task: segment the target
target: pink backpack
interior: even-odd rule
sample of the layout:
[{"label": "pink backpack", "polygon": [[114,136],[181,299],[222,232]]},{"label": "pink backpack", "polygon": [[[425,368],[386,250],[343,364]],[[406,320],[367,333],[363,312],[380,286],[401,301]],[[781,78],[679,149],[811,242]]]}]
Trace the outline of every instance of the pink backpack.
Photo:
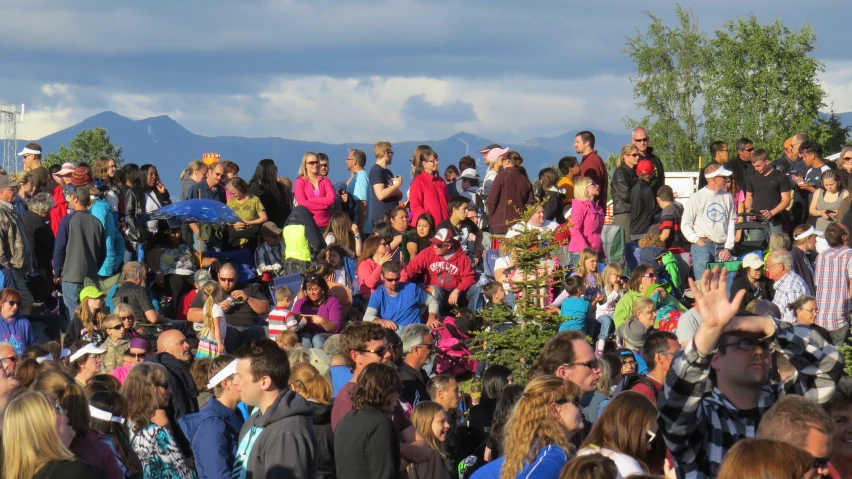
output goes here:
[{"label": "pink backpack", "polygon": [[443,328],[432,332],[436,345],[434,364],[434,371],[438,374],[448,374],[456,376],[476,372],[478,362],[473,359],[472,354],[466,346],[463,341],[471,338],[459,330],[453,317],[449,316],[444,318]]}]

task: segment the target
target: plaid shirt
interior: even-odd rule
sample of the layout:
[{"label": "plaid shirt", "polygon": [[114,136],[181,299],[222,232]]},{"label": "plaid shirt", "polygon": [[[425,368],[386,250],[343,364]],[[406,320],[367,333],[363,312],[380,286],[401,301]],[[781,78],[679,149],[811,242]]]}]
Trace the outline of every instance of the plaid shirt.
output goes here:
[{"label": "plaid shirt", "polygon": [[[754,438],[758,425],[751,415],[738,410],[716,387],[709,388],[712,355],[704,356],[695,350],[694,342],[676,353],[663,391],[658,401],[660,429],[663,433],[665,441],[675,460],[678,478],[700,479],[717,477],[724,454],[741,438]],[[816,331],[805,325],[778,322],[773,346],[788,358],[797,371],[789,380],[795,391],[822,405],[834,395],[836,381],[840,378],[843,368],[843,359],[839,352]],[[760,417],[773,405],[788,385],[767,384],[762,387],[757,410]]]},{"label": "plaid shirt", "polygon": [[797,321],[793,311],[789,309],[788,305],[793,303],[801,296],[810,294],[807,286],[803,279],[792,270],[786,273],[783,277],[774,284],[775,293],[774,294],[773,303],[778,306],[781,312],[781,320],[794,323]]},{"label": "plaid shirt", "polygon": [[838,330],[848,324],[849,315],[852,310],[852,299],[850,299],[849,281],[852,277],[852,249],[845,246],[840,246],[835,248],[831,248],[818,255],[816,261],[814,282],[816,289],[816,299],[818,311],[815,323],[829,331]]}]

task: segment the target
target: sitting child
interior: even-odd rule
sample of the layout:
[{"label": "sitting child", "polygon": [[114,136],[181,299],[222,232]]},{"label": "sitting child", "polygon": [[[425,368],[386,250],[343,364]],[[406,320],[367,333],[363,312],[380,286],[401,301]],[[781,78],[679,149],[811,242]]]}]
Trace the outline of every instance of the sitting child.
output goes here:
[{"label": "sitting child", "polygon": [[[627,348],[637,353],[641,352],[646,337],[654,331],[654,327],[656,320],[655,302],[651,299],[646,297],[640,297],[634,301],[632,307],[633,315],[623,324],[618,329],[618,337],[617,346]],[[641,354],[635,354],[638,372],[642,374],[647,374],[648,368]]]},{"label": "sitting child", "polygon": [[622,270],[621,266],[616,263],[610,263],[605,268],[601,278],[602,282],[600,290],[605,300],[597,305],[595,313],[596,322],[600,325],[600,330],[596,344],[596,353],[599,357],[603,352],[603,347],[606,339],[614,333],[613,328],[613,315],[616,304],[621,299],[624,285],[621,278]]},{"label": "sitting child", "polygon": [[584,278],[577,276],[570,276],[563,281],[563,288],[567,293],[569,297],[562,302],[561,309],[561,316],[565,319],[559,327],[559,332],[576,330],[583,331],[586,326],[586,317],[588,314],[590,304],[588,300],[582,298],[582,295],[585,290],[585,283]]},{"label": "sitting child", "polygon": [[491,281],[483,287],[483,295],[485,299],[485,306],[483,310],[486,321],[485,327],[496,327],[512,321],[513,317],[511,309],[505,302],[506,294],[503,284],[497,281]]},{"label": "sitting child", "polygon": [[102,327],[108,338],[99,346],[106,350],[102,363],[103,370],[108,373],[117,367],[122,366],[124,362],[124,354],[129,348],[130,338],[125,336],[122,320],[115,314],[110,314],[103,319],[102,323]]}]

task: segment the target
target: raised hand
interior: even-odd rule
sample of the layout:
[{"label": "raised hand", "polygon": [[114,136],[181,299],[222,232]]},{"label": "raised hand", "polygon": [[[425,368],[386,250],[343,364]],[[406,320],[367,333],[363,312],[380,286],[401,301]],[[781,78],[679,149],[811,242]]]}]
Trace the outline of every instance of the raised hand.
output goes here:
[{"label": "raised hand", "polygon": [[702,354],[708,354],[714,350],[725,326],[729,324],[738,311],[746,292],[745,290],[741,291],[732,299],[728,297],[726,280],[727,274],[727,269],[723,267],[720,273],[718,266],[711,271],[707,270],[700,281],[700,287],[696,287],[696,283],[691,278],[689,282],[696,299],[695,306],[701,318],[701,323],[694,338],[695,347]]}]

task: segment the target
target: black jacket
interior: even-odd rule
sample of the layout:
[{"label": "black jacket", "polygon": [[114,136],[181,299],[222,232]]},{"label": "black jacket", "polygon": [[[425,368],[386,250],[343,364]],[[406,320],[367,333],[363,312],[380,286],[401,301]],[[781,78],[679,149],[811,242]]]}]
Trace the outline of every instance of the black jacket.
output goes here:
[{"label": "black jacket", "polygon": [[632,189],[637,180],[634,170],[622,162],[613,173],[611,187],[611,195],[613,203],[613,215],[626,213],[630,213],[630,197]]},{"label": "black jacket", "polygon": [[350,411],[340,420],[335,431],[334,446],[336,455],[337,475],[339,479],[397,479],[400,469],[400,443],[392,422],[387,415],[372,407],[365,407],[358,412]]},{"label": "black jacket", "polygon": [[249,194],[257,196],[264,208],[267,214],[268,220],[272,222],[279,228],[283,227],[292,210],[293,198],[292,193],[282,184],[276,182],[274,191],[262,191],[260,184],[256,182],[252,182],[249,186]]},{"label": "black jacket", "polygon": [[630,208],[631,226],[630,224],[631,235],[635,236],[644,235],[654,223],[654,217],[660,209],[656,201],[656,196],[651,186],[646,181],[638,180],[631,190]]},{"label": "black jacket", "polygon": [[794,162],[787,157],[786,153],[782,153],[782,154],[773,164],[773,168],[780,172],[780,173],[784,175],[788,175],[791,165]]},{"label": "black jacket", "polygon": [[489,398],[482,398],[478,405],[471,407],[468,418],[468,440],[472,455],[482,458],[484,453],[486,442],[490,434],[494,414],[496,410],[497,400]]},{"label": "black jacket", "polygon": [[[126,221],[124,234],[126,239],[134,249],[137,244],[146,244],[151,238],[151,232],[147,226],[146,198],[139,198],[139,192],[134,189],[128,189],[125,198],[125,207]],[[156,194],[157,198],[162,206],[171,204],[170,196],[168,191],[161,195],[155,190],[151,190]]]},{"label": "black jacket", "polygon": [[665,184],[665,170],[662,161],[657,156],[653,154],[653,147],[648,147],[645,155],[640,155],[640,160],[647,159],[653,164],[654,170],[654,174],[650,179],[649,183],[654,193],[656,193],[657,189]]},{"label": "black jacket", "polygon": [[331,416],[332,404],[322,404],[311,401],[308,401],[313,411],[312,420],[317,441],[317,479],[336,479],[337,475],[336,472],[334,448],[334,434],[331,425]]},{"label": "black jacket", "polygon": [[543,202],[543,210],[546,220],[553,221],[559,224],[563,224],[565,221],[563,211],[565,195],[559,191],[549,190],[537,192],[538,201]]},{"label": "black jacket", "polygon": [[413,406],[422,401],[427,401],[431,400],[427,389],[428,377],[422,369],[416,370],[402,361],[398,367],[398,373],[402,382],[402,392],[401,397]]},{"label": "black jacket", "polygon": [[51,263],[53,256],[55,237],[45,218],[40,216],[33,212],[28,210],[24,215],[22,219],[32,251],[34,252],[35,262],[34,269],[48,270],[52,267]]},{"label": "black jacket", "polygon": [[747,290],[742,303],[744,306],[755,300],[772,300],[774,296],[774,289],[770,281],[765,277],[761,277],[756,286],[752,287],[744,273],[737,276],[731,286],[731,298],[741,290]]},{"label": "black jacket", "polygon": [[738,188],[743,189],[745,188],[745,182],[749,175],[754,172],[754,168],[750,162],[745,162],[738,156],[732,159],[725,165],[726,169],[732,171],[733,175],[736,180]]},{"label": "black jacket", "polygon": [[[194,380],[189,371],[188,365],[168,353],[161,353],[148,356],[144,361],[163,365],[167,371],[167,382],[171,393],[169,405],[166,412],[171,424],[178,424],[178,419],[187,414],[200,412],[197,401],[198,393]],[[173,427],[173,432],[176,443],[187,457],[192,457],[192,450],[188,440],[180,427]]]}]

